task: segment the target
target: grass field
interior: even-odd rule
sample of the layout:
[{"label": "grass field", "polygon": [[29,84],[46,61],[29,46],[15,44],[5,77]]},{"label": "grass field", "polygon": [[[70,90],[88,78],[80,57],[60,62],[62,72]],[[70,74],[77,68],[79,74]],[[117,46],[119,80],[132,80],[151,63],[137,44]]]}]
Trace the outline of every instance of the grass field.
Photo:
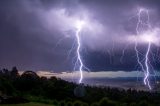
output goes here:
[{"label": "grass field", "polygon": [[53,105],[44,104],[38,103],[25,103],[23,104],[0,104],[0,106],[55,106]]}]

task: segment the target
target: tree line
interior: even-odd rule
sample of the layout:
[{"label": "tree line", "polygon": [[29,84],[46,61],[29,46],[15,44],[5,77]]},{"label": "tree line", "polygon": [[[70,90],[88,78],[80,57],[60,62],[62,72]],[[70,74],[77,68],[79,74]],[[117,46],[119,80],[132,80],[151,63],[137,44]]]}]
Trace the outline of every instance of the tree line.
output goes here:
[{"label": "tree line", "polygon": [[54,76],[49,78],[43,77],[38,76],[34,71],[26,71],[24,72],[20,75],[17,68],[13,67],[11,70],[5,69],[0,70],[0,97],[7,96],[5,95],[12,97],[21,97],[29,101],[36,102],[41,102],[50,104],[54,104],[56,106],[160,106],[160,93],[156,92],[139,91],[130,89],[126,90],[117,88],[105,87],[99,87],[80,84],[81,85],[72,82],[68,82],[59,78],[54,77]]}]

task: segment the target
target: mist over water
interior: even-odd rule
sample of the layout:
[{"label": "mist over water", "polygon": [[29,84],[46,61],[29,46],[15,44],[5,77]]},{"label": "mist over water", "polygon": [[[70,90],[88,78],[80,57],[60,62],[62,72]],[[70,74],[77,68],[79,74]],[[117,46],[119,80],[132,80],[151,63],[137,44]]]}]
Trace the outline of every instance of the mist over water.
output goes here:
[{"label": "mist over water", "polygon": [[[97,72],[84,72],[84,77],[82,81],[83,84],[86,85],[102,87],[114,87],[126,89],[130,89],[128,88],[139,90],[150,90],[144,85],[143,80],[143,76],[144,78],[143,72],[139,71],[130,71],[132,72],[119,71],[115,72],[115,71],[101,71]],[[66,80],[70,82],[78,83],[79,77],[79,71],[71,72],[73,73],[67,72],[58,73],[43,71],[38,71],[37,74],[41,76],[52,77],[50,76],[55,76],[62,79]],[[159,91],[160,83],[160,79],[159,75],[160,73],[156,71],[156,76],[153,76],[155,75],[150,76],[151,85],[153,89],[151,90],[155,91]]]}]

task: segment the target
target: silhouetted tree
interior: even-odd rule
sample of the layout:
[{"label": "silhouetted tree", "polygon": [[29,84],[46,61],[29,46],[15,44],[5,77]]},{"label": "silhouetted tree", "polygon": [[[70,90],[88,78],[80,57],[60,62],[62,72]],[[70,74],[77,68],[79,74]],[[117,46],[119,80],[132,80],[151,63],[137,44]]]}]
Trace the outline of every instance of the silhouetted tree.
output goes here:
[{"label": "silhouetted tree", "polygon": [[[51,103],[57,106],[58,106],[60,102],[62,106],[64,103],[58,101],[65,101],[65,106],[88,106],[88,104],[91,104],[91,106],[149,106],[159,106],[160,102],[159,100],[160,98],[160,93],[158,92],[137,91],[131,89],[127,90],[115,88],[107,87],[103,87],[87,86],[83,85],[84,90],[87,91],[85,95],[80,97],[76,95],[75,94],[75,90],[79,85],[72,82],[68,82],[59,78],[53,77],[49,78],[43,77],[40,78],[36,73],[32,71],[28,71],[24,72],[21,76],[19,75],[18,75],[18,71],[16,67],[15,67],[10,71],[7,70],[9,69],[4,69],[0,71],[0,91],[5,94],[9,95],[13,95],[14,92],[15,94],[20,96],[24,96],[30,100],[32,101],[37,100],[38,102]],[[84,91],[81,89],[76,90],[77,95],[78,94],[82,92],[79,91]],[[18,76],[16,77],[12,78],[11,76]],[[97,103],[92,103],[94,102],[99,102]]]},{"label": "silhouetted tree", "polygon": [[35,87],[38,86],[39,86],[39,77],[35,72],[31,71],[25,71],[21,76],[19,82],[19,86],[20,90],[25,91],[30,91],[34,89],[36,90]]},{"label": "silhouetted tree", "polygon": [[10,73],[11,77],[14,78],[18,77],[19,75],[18,71],[16,67],[13,67]]},{"label": "silhouetted tree", "polygon": [[15,89],[10,80],[5,79],[7,78],[1,78],[0,76],[0,92],[1,90],[3,94],[12,95],[15,91]]},{"label": "silhouetted tree", "polygon": [[36,79],[40,77],[34,72],[32,71],[24,71],[26,72],[22,73],[21,77],[24,78],[32,79]]}]

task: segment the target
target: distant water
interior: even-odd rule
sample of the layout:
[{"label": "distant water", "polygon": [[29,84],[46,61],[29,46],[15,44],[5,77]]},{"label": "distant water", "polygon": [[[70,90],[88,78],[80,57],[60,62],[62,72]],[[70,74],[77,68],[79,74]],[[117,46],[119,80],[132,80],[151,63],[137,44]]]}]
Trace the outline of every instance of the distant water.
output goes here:
[{"label": "distant water", "polygon": [[[82,83],[86,84],[84,85],[97,86],[107,86],[120,88],[127,89],[132,88],[130,89],[145,90],[149,90],[147,86],[144,85],[143,80],[144,73],[141,71],[128,71],[130,72],[122,71],[105,71],[89,72],[83,71],[83,78],[84,76]],[[47,71],[39,71],[36,73],[40,76],[44,76],[48,77],[55,76],[59,78],[61,78],[68,81],[78,83],[79,77],[79,71],[69,72],[56,73]],[[155,71],[153,75],[152,73],[149,78],[152,87],[152,91],[156,90],[156,91],[160,89],[160,73],[159,71]]]},{"label": "distant water", "polygon": [[[83,82],[85,85],[96,86],[102,87],[107,86],[126,89],[132,88],[130,89],[143,90],[149,90],[147,86],[145,86],[143,82],[143,78],[131,77],[118,77],[116,78],[88,78],[83,80]],[[152,91],[159,91],[160,89],[160,78],[157,77],[156,79],[154,78],[150,78],[150,82],[152,87]],[[65,79],[68,81],[74,82],[78,82],[78,80],[74,79]]]}]

